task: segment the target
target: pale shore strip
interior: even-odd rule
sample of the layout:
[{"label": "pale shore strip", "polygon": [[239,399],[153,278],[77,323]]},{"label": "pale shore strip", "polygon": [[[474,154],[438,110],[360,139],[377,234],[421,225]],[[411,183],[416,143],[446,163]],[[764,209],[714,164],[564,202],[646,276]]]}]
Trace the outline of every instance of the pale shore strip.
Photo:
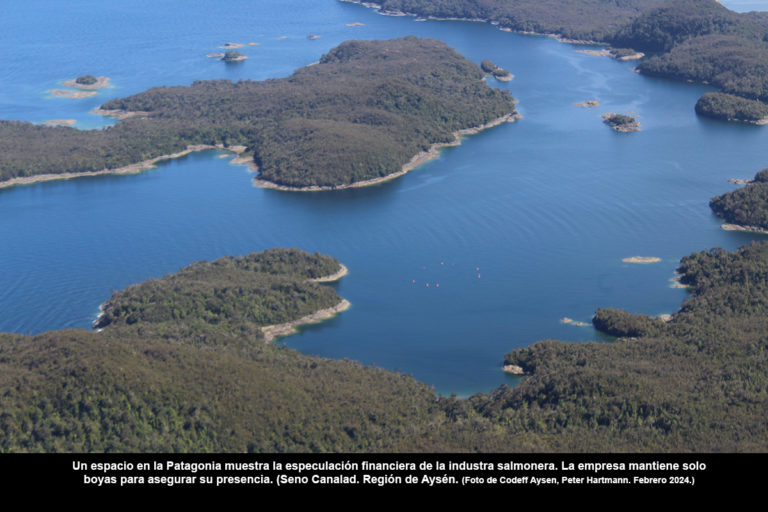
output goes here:
[{"label": "pale shore strip", "polygon": [[333,317],[349,308],[351,304],[345,299],[336,305],[330,308],[320,310],[291,322],[280,324],[262,327],[262,332],[264,335],[266,344],[272,341],[276,338],[287,336],[296,333],[299,326],[309,324],[322,322]]},{"label": "pale shore strip", "polygon": [[636,263],[643,264],[656,263],[661,261],[661,258],[657,257],[632,256],[632,257],[623,258],[622,261],[626,263]]},{"label": "pale shore strip", "polygon": [[62,97],[66,98],[77,99],[94,96],[99,93],[96,91],[84,91],[80,90],[76,91],[69,90],[54,89],[47,91],[47,92],[57,97]]},{"label": "pale shore strip", "polygon": [[39,123],[42,126],[71,126],[76,123],[76,119],[54,119],[56,120],[51,120]]},{"label": "pale shore strip", "polygon": [[418,153],[398,171],[385,176],[343,185],[333,186],[322,186],[296,187],[280,185],[263,179],[254,178],[254,183],[261,188],[297,192],[311,192],[350,189],[376,185],[402,176],[419,166],[438,157],[442,148],[461,145],[461,136],[475,134],[486,129],[497,126],[506,122],[513,122],[523,117],[515,112],[498,118],[479,126],[460,130],[453,132],[454,140],[450,142],[433,144],[429,149]]},{"label": "pale shore strip", "polygon": [[[144,171],[155,168],[157,163],[163,161],[182,157],[194,152],[206,150],[223,150],[230,151],[239,155],[247,148],[244,146],[235,146],[225,147],[222,145],[189,145],[186,150],[177,153],[160,156],[137,163],[114,169],[105,169],[97,171],[89,171],[69,173],[49,174],[44,174],[25,177],[17,177],[6,181],[0,182],[0,189],[20,185],[27,185],[45,181],[64,180],[85,177],[105,175],[137,174]],[[252,158],[238,156],[230,162],[232,163],[245,164],[251,164],[253,167]]]},{"label": "pale shore strip", "polygon": [[768,234],[768,230],[755,226],[747,226],[735,224],[730,224],[726,223],[721,225],[721,229],[728,231],[736,231],[749,232],[761,234]]},{"label": "pale shore strip", "polygon": [[310,279],[310,281],[320,283],[324,283],[337,281],[348,274],[348,268],[344,265],[340,263],[340,270],[333,274],[326,276],[315,278]]},{"label": "pale shore strip", "polygon": [[504,365],[503,367],[503,371],[510,374],[517,375],[524,375],[525,372],[524,372],[523,368],[517,365],[513,365],[509,364],[510,365]]},{"label": "pale shore strip", "polygon": [[587,49],[583,50],[574,50],[577,52],[597,56],[609,57],[619,61],[639,60],[645,56],[645,54],[641,52],[636,52],[632,54],[622,56],[618,56],[609,49],[605,48],[604,49],[596,50]]},{"label": "pale shore strip", "polygon": [[139,116],[149,116],[151,112],[141,111],[129,111],[116,109],[112,110],[104,109],[98,107],[90,111],[91,113],[108,117],[112,117],[121,120]]}]

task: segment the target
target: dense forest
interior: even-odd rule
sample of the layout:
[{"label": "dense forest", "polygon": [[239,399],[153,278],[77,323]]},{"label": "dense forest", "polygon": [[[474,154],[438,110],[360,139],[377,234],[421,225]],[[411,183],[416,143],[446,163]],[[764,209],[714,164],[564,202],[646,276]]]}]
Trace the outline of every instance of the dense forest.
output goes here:
[{"label": "dense forest", "polygon": [[711,209],[719,216],[729,223],[763,229],[768,229],[768,168],[757,173],[753,181],[742,188],[713,198],[710,202]]},{"label": "dense forest", "polygon": [[196,263],[174,274],[117,292],[106,304],[100,332],[77,330],[54,331],[33,336],[0,334],[0,451],[410,451],[766,451],[768,428],[764,420],[768,404],[768,348],[765,315],[768,305],[768,244],[747,246],[734,253],[717,249],[684,257],[680,269],[682,282],[693,287],[692,296],[669,322],[610,308],[597,311],[595,326],[620,338],[610,343],[575,343],[544,341],[508,353],[506,363],[521,366],[527,374],[520,385],[466,398],[438,397],[431,388],[409,377],[352,362],[311,357],[264,341],[258,333],[266,323],[295,318],[339,300],[331,288],[306,280],[339,269],[335,259],[291,250],[275,250],[243,257]]},{"label": "dense forest", "polygon": [[648,55],[636,68],[643,74],[713,84],[726,93],[761,102],[768,102],[768,17],[759,13],[736,13],[722,6],[714,0],[556,0],[545,2],[529,0],[382,0],[374,2],[384,11],[401,11],[418,15],[449,18],[484,19],[513,30],[555,34],[568,38],[606,43],[616,48],[638,50]]},{"label": "dense forest", "polygon": [[758,124],[764,124],[768,118],[768,105],[760,101],[747,99],[724,93],[705,93],[698,101],[695,107],[696,112],[701,115],[723,120],[748,122]]},{"label": "dense forest", "polygon": [[493,21],[504,27],[517,31],[557,34],[572,39],[601,41],[621,28],[644,11],[650,8],[663,5],[666,0],[557,0],[544,2],[539,0],[375,0],[366,4],[378,4],[384,12],[405,12],[425,17],[446,18],[479,19]]},{"label": "dense forest", "polygon": [[299,69],[288,78],[258,82],[202,81],[187,87],[158,87],[130,97],[108,101],[102,109],[141,112],[146,114],[123,120],[108,129],[83,131],[67,127],[48,127],[10,121],[0,122],[0,180],[42,174],[91,171],[117,168],[186,149],[187,145],[244,145],[260,169],[261,179],[288,186],[337,186],[380,177],[399,171],[413,156],[434,144],[454,141],[453,131],[479,126],[514,112],[514,100],[508,93],[489,87],[483,80],[483,71],[440,41],[410,37],[386,41],[348,41],[323,56],[318,64]]}]

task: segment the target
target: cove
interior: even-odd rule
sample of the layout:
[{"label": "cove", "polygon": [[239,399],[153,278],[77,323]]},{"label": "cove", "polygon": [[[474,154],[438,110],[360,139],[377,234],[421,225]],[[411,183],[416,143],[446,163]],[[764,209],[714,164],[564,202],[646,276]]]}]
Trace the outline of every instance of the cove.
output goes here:
[{"label": "cove", "polygon": [[[188,84],[197,79],[263,79],[286,76],[348,38],[381,39],[411,34],[442,39],[475,63],[487,58],[516,75],[510,83],[489,82],[514,94],[525,119],[477,134],[402,178],[370,188],[299,195],[254,187],[246,167],[231,165],[215,151],[196,153],[140,175],[96,177],[0,190],[0,331],[33,333],[62,328],[88,328],[112,290],[174,271],[194,261],[279,247],[294,247],[334,255],[351,270],[335,287],[353,306],[331,321],[309,327],[282,342],[309,354],[352,359],[408,373],[444,392],[465,395],[516,381],[500,372],[504,353],[546,338],[580,341],[601,339],[593,329],[560,323],[563,316],[588,323],[596,307],[616,307],[652,315],[677,311],[687,292],[669,286],[680,257],[710,247],[734,248],[760,236],[722,231],[707,205],[710,197],[733,189],[727,178],[750,177],[765,165],[768,132],[758,127],[733,125],[697,118],[692,108],[705,87],[643,77],[631,71],[632,65],[574,51],[582,48],[543,37],[505,33],[488,24],[385,17],[363,7],[332,1],[296,1],[234,2],[219,13],[203,2],[138,2],[116,7],[93,1],[24,3],[14,0],[1,38],[0,52],[8,66],[0,93],[0,118],[34,121],[72,118],[84,129],[112,122],[88,112],[108,100],[161,85]],[[62,80],[86,73],[110,76],[115,87],[78,101],[47,95]],[[642,131],[618,135],[601,123],[601,112],[638,113]],[[260,44],[241,48],[249,60],[229,66],[204,56],[228,41]],[[630,256],[659,257],[659,263],[640,265],[621,261]],[[572,105],[592,98],[601,106],[590,110]]]}]

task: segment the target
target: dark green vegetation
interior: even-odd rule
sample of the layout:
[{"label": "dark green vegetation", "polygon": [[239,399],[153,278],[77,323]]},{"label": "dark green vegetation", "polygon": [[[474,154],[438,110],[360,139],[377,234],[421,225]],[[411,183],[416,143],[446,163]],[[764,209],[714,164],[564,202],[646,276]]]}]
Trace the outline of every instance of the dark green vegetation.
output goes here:
[{"label": "dark green vegetation", "polygon": [[728,94],[722,93],[706,93],[701,96],[696,105],[695,109],[698,114],[724,120],[731,120],[758,123],[763,122],[768,116],[768,105],[756,100],[751,100]]},{"label": "dark green vegetation", "polygon": [[597,313],[601,328],[621,334],[639,333],[640,339],[603,344],[581,344],[546,341],[507,354],[507,363],[520,365],[532,375],[520,387],[470,399],[476,410],[497,422],[504,422],[548,440],[547,447],[561,450],[765,451],[768,447],[768,428],[763,420],[768,409],[768,341],[765,318],[768,307],[768,245],[751,245],[733,253],[717,249],[685,257],[681,263],[682,282],[694,287],[693,295],[668,324],[658,324],[654,319],[613,311]]},{"label": "dark green vegetation", "polygon": [[612,336],[620,337],[633,338],[645,336],[657,336],[665,331],[666,324],[662,321],[656,318],[645,315],[635,314],[631,314],[623,310],[611,308],[605,308],[603,309],[598,309],[592,321],[595,328]]},{"label": "dark green vegetation", "polygon": [[91,75],[84,75],[77,77],[75,81],[77,84],[86,85],[92,85],[96,83],[98,81],[97,78]]},{"label": "dark green vegetation", "polygon": [[55,331],[31,337],[0,334],[0,450],[5,451],[480,451],[763,451],[768,450],[768,426],[764,420],[768,404],[768,337],[764,318],[768,309],[768,245],[753,245],[732,253],[717,249],[688,256],[681,263],[682,282],[694,288],[693,294],[669,323],[612,309],[598,310],[595,325],[622,338],[613,343],[571,343],[544,341],[506,355],[506,363],[520,365],[528,375],[514,390],[504,386],[489,394],[479,394],[465,400],[437,397],[429,387],[402,375],[349,362],[313,358],[262,341],[259,330],[266,323],[291,319],[339,300],[331,289],[306,280],[339,269],[335,260],[290,249],[194,264],[174,275],[129,288],[109,299],[101,333],[79,330]]},{"label": "dark green vegetation", "polygon": [[497,78],[502,79],[510,76],[512,74],[507,70],[499,67],[495,65],[492,61],[488,60],[483,60],[481,63],[481,69],[485,72],[492,75]]},{"label": "dark green vegetation", "polygon": [[400,11],[426,17],[449,18],[480,19],[498,22],[500,26],[519,31],[542,33],[554,33],[572,39],[601,41],[621,28],[645,10],[663,4],[665,0],[556,0],[552,1],[530,0],[375,0],[371,3],[380,5],[384,11]]},{"label": "dark green vegetation", "polygon": [[[338,304],[342,300],[329,286],[322,286],[307,280],[333,274],[339,270],[339,262],[327,256],[306,254],[296,250],[276,250],[235,258],[223,258],[210,262],[199,262],[185,268],[173,275],[132,286],[114,295],[103,307],[103,313],[94,327],[142,324],[151,325],[155,332],[173,332],[176,336],[181,331],[195,333],[202,341],[204,333],[214,334],[219,331],[256,341],[262,338],[260,327],[288,322]],[[213,335],[211,339],[217,342],[222,339]]]},{"label": "dark green vegetation", "polygon": [[710,207],[717,215],[732,224],[768,229],[768,169],[764,169],[756,174],[754,181],[741,188],[714,198],[710,202]]},{"label": "dark green vegetation", "polygon": [[630,57],[636,55],[637,52],[635,50],[627,48],[611,48],[610,51],[612,57],[619,59],[626,57]]},{"label": "dark green vegetation", "polygon": [[204,81],[188,87],[160,87],[123,99],[115,99],[102,106],[106,109],[149,112],[147,116],[122,120],[109,129],[84,131],[63,127],[43,127],[21,122],[0,122],[0,180],[42,174],[111,169],[184,150],[191,144],[246,145],[260,168],[262,179],[289,186],[338,186],[395,173],[416,154],[436,143],[453,141],[453,131],[477,126],[514,112],[514,100],[508,93],[490,88],[482,80],[482,70],[441,42],[410,37],[387,41],[347,41],[323,56],[319,64],[300,69],[288,78],[258,82]]},{"label": "dark green vegetation", "polygon": [[556,0],[545,2],[533,0],[384,0],[379,2],[385,10],[398,10],[423,16],[448,17],[491,20],[514,30],[556,34],[570,38],[603,42],[618,48],[639,50],[650,55],[638,65],[638,70],[645,74],[713,84],[726,93],[753,100],[768,102],[768,17],[763,13],[734,13],[713,0]]},{"label": "dark green vegetation", "polygon": [[[331,288],[307,282],[306,278],[334,272],[340,268],[334,259],[292,250],[276,250],[235,259],[229,258],[195,264],[172,276],[148,282],[115,295],[108,304],[109,325],[100,333],[77,330],[51,332],[32,337],[0,334],[0,450],[5,451],[290,451],[434,449],[430,439],[421,439],[443,415],[430,388],[407,377],[345,361],[333,361],[304,356],[294,351],[263,343],[257,336],[260,326],[273,321],[296,318],[308,311],[340,301]],[[190,321],[190,315],[200,315],[200,321]],[[269,296],[258,297],[264,289]]]},{"label": "dark green vegetation", "polygon": [[633,117],[622,114],[612,113],[603,114],[603,122],[615,130],[621,132],[626,132],[637,131],[639,128],[639,122]]},{"label": "dark green vegetation", "polygon": [[234,51],[226,51],[223,56],[221,60],[225,61],[226,62],[235,62],[241,60],[243,60],[245,57],[242,53]]}]

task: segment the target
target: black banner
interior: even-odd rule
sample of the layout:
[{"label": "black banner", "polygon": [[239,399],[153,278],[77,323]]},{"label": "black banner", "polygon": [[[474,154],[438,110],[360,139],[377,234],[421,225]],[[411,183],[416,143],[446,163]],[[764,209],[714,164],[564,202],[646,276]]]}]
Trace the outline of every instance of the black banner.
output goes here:
[{"label": "black banner", "polygon": [[0,466],[5,489],[12,491],[33,485],[39,489],[63,489],[85,493],[118,492],[210,492],[255,491],[289,495],[296,491],[337,492],[347,490],[413,492],[451,491],[493,493],[596,493],[608,490],[668,492],[692,494],[708,494],[714,491],[759,490],[762,482],[761,468],[768,459],[767,455],[699,454],[657,455],[651,454],[584,454],[507,455],[453,454],[430,455],[398,454],[345,455],[341,454],[204,455],[200,454],[59,454],[37,455],[8,454],[0,456]]}]

